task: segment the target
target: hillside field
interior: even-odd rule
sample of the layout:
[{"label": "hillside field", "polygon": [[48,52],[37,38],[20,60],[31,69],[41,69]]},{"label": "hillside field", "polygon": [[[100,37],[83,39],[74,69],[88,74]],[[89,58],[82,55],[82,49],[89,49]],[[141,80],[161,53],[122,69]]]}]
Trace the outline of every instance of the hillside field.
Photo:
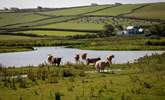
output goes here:
[{"label": "hillside field", "polygon": [[[84,32],[83,30],[103,30],[103,26],[107,24],[117,25],[121,25],[125,27],[132,25],[144,26],[148,26],[156,24],[163,23],[165,20],[165,3],[151,3],[149,4],[133,4],[113,5],[108,5],[88,6],[76,7],[53,10],[49,11],[33,12],[11,12],[5,13],[1,12],[0,15],[0,28],[47,28],[68,29],[80,30]],[[53,35],[49,33],[47,32],[44,34],[49,35]],[[65,37],[65,34],[70,34],[70,32],[64,33],[63,31]],[[62,32],[59,32],[59,35],[62,36],[61,34]],[[54,32],[55,35],[57,35],[57,32]],[[0,29],[0,33],[2,33],[1,31]],[[42,34],[43,32],[39,33]]]}]

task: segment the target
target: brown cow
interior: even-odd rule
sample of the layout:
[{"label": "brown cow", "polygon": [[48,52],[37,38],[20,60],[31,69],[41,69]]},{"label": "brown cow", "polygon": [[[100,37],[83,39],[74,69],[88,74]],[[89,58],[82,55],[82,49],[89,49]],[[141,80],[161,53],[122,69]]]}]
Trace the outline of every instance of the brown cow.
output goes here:
[{"label": "brown cow", "polygon": [[86,61],[87,65],[91,64],[89,63],[94,63],[94,65],[97,61],[101,60],[100,56],[99,58],[87,58]]},{"label": "brown cow", "polygon": [[74,57],[76,62],[79,62],[80,56],[78,53],[75,57]]},{"label": "brown cow", "polygon": [[52,60],[53,56],[51,55],[49,55],[48,58],[48,63],[52,64]]},{"label": "brown cow", "polygon": [[53,58],[52,60],[52,64],[56,64],[54,65],[58,64],[56,65],[59,66],[61,62],[61,59],[63,58]]},{"label": "brown cow", "polygon": [[86,60],[87,56],[87,53],[85,53],[81,55],[82,60]]},{"label": "brown cow", "polygon": [[49,55],[48,58],[48,63],[57,65],[58,67],[60,65],[61,61],[62,58],[56,58],[58,57],[55,58],[51,55]]}]

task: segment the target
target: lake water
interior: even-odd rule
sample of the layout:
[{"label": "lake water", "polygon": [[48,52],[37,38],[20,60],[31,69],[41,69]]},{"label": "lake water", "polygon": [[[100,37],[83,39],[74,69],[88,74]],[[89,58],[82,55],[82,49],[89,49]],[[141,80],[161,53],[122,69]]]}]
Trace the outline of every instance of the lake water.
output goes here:
[{"label": "lake water", "polygon": [[159,54],[163,53],[164,51],[114,51],[92,50],[82,50],[73,48],[55,47],[35,47],[36,50],[32,51],[21,52],[7,53],[0,53],[0,64],[4,65],[2,66],[10,67],[14,66],[18,67],[31,65],[36,66],[42,63],[48,62],[47,61],[48,54],[52,54],[54,56],[58,57],[62,57],[62,64],[64,64],[68,62],[75,63],[74,56],[77,54],[81,54],[86,53],[89,55],[87,56],[88,58],[93,57],[101,57],[101,59],[106,60],[107,55],[111,54],[115,55],[115,57],[112,62],[116,64],[120,64],[130,62],[131,64],[134,60],[139,58],[140,57],[144,57],[142,56],[148,55],[148,56],[156,53]]}]

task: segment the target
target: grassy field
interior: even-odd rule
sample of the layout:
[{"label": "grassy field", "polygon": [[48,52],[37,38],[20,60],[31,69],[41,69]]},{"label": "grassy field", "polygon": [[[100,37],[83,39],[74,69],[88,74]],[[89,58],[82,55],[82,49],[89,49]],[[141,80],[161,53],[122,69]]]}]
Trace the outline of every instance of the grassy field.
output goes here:
[{"label": "grassy field", "polygon": [[16,24],[24,23],[29,22],[31,22],[45,18],[46,18],[46,17],[33,14],[34,13],[0,13],[0,19],[1,17],[0,22],[0,27],[7,25]]},{"label": "grassy field", "polygon": [[27,47],[17,46],[11,47],[13,46],[7,47],[9,46],[0,46],[0,53],[14,52],[28,51],[30,51],[34,49],[31,47]]},{"label": "grassy field", "polygon": [[[147,38],[140,36],[135,36],[137,37],[131,36],[129,38],[129,36],[124,37],[120,36],[122,37],[116,36],[118,37],[104,38],[100,38],[89,40],[91,39],[84,40],[80,40],[78,41],[85,42],[80,45],[71,45],[71,47],[73,47],[83,49],[100,50],[164,50],[165,48],[164,46],[160,44],[159,46],[159,43],[161,43],[165,42],[165,38],[162,38],[164,37],[157,39],[159,38]],[[158,44],[156,45],[157,44],[153,45],[148,45],[147,43],[148,41],[153,42]]]},{"label": "grassy field", "polygon": [[[22,27],[27,28],[25,27],[36,28],[55,28],[60,29],[89,30],[103,30],[103,26],[107,24],[117,25],[121,25],[125,28],[128,26],[132,25],[143,26],[149,26],[155,24],[157,24],[161,22],[155,22],[151,20],[141,20],[135,19],[121,18],[123,16],[134,16],[138,18],[142,18],[147,19],[152,17],[154,19],[159,19],[163,20],[164,16],[164,3],[155,3],[153,4],[149,4],[148,6],[142,7],[147,4],[124,4],[119,6],[111,5],[104,5],[92,6],[76,7],[70,8],[51,11],[37,12],[24,12],[18,13],[20,12],[12,13],[0,13],[0,28],[17,28]],[[70,32],[64,33],[66,32],[58,32],[59,33],[60,33],[59,36],[67,36],[71,33],[72,36],[74,32]],[[34,34],[40,34],[52,35],[51,31],[45,33],[40,31],[41,32],[34,32]],[[117,16],[120,15],[121,17],[107,17],[105,16]],[[57,32],[54,32],[55,36],[58,36]],[[75,15],[73,16],[67,16],[69,15]],[[84,16],[79,16],[82,15]],[[89,16],[92,15],[94,16]]]},{"label": "grassy field", "polygon": [[87,23],[73,23],[69,22],[67,23],[61,23],[48,25],[42,26],[39,27],[42,28],[51,28],[66,29],[71,29],[86,30],[99,30],[103,29],[103,26],[105,25],[101,24]]},{"label": "grassy field", "polygon": [[23,36],[19,36],[7,35],[0,35],[0,41],[6,41],[15,40],[19,40],[32,39],[32,37]]},{"label": "grassy field", "polygon": [[[147,19],[152,17],[154,19],[164,19],[164,3],[156,3],[152,4],[148,4],[150,5],[142,8],[140,8],[146,4],[126,4],[112,7],[112,5],[108,5],[90,6],[84,7],[70,8],[59,10],[42,12],[33,13],[35,12],[22,13],[24,12],[18,13],[0,13],[0,26],[12,27],[31,26],[44,25],[48,25],[44,27],[49,27],[49,25],[50,24],[56,23],[62,21],[66,22],[67,24],[68,20],[67,22],[66,20],[74,18],[79,18],[79,16],[75,16],[79,14],[86,15],[98,15],[111,16],[115,16],[123,14],[128,14],[126,13],[132,12],[131,14],[124,16],[133,16],[141,18],[145,18]],[[51,15],[63,15],[60,17],[56,17]],[[68,16],[66,15],[75,15],[74,17]],[[136,9],[133,13],[132,10]],[[83,23],[79,23],[81,28],[81,24]],[[45,14],[48,16],[43,15],[41,14]],[[74,26],[78,26],[76,25],[71,25]],[[124,21],[120,21],[121,23]],[[98,27],[94,27],[92,28],[96,28]],[[140,9],[137,9],[135,8],[139,8]],[[66,26],[61,26],[64,27]],[[71,19],[70,21],[72,21]],[[110,8],[107,8],[108,7]],[[51,28],[51,25],[50,26]]]},{"label": "grassy field", "polygon": [[3,42],[1,41],[5,42],[3,43],[2,44],[0,47],[0,53],[4,52],[2,53],[7,52],[14,52],[25,51],[29,51],[34,49],[32,47],[24,46],[25,47],[19,46],[6,46],[8,45],[5,46],[2,45],[5,44],[6,42],[6,45],[9,40],[12,44],[12,41],[18,41],[31,40],[35,39],[35,38],[24,36],[20,36],[6,35],[0,35],[0,41]]},{"label": "grassy field", "polygon": [[135,12],[127,15],[125,16],[131,16],[140,18],[155,19],[161,19],[165,20],[165,16],[164,18],[165,14],[165,3],[159,3],[155,4],[150,4],[150,5],[145,7],[141,9],[136,10]]},{"label": "grassy field", "polygon": [[126,4],[124,5],[123,5],[111,8],[103,10],[96,12],[88,14],[91,15],[100,15],[111,16],[115,16],[126,13],[131,12],[133,9],[143,6],[143,4]]},{"label": "grassy field", "polygon": [[91,6],[83,7],[71,8],[59,10],[53,11],[44,12],[40,12],[41,14],[52,15],[66,15],[64,16],[69,15],[75,15],[84,14],[85,13],[94,11],[108,7],[111,7],[113,5],[101,5],[97,6]]},{"label": "grassy field", "polygon": [[71,100],[133,100],[165,100],[165,82],[164,84],[165,76],[165,69],[164,64],[165,54],[161,55],[154,55],[150,57],[147,56],[139,59],[137,63],[131,64],[126,64],[116,65],[112,64],[110,68],[113,70],[117,69],[121,69],[123,71],[115,71],[107,73],[85,73],[85,71],[94,71],[93,66],[79,65],[68,65],[57,67],[46,65],[41,65],[38,67],[16,68],[10,68],[6,69],[1,67],[0,72],[2,77],[12,76],[13,75],[28,74],[28,78],[15,78],[17,79],[8,78],[0,79],[0,98],[3,100],[29,100],[33,99],[40,100]]},{"label": "grassy field", "polygon": [[85,32],[76,32],[62,31],[23,31],[23,33],[30,34],[35,34],[41,36],[69,36],[80,35],[84,35],[89,33]]}]

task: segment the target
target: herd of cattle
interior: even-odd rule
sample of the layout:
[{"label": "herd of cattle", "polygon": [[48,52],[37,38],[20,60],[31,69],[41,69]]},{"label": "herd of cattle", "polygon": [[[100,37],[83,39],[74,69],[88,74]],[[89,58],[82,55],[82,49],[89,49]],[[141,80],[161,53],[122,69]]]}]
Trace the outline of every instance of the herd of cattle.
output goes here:
[{"label": "herd of cattle", "polygon": [[[108,65],[112,64],[112,60],[114,57],[114,55],[110,55],[108,56],[106,61],[102,61],[100,57],[96,58],[87,58],[87,53],[85,53],[81,55],[80,54],[76,54],[74,58],[76,63],[80,62],[80,58],[85,61],[86,61],[87,66],[88,65],[91,64],[95,64],[95,67],[98,72],[100,72],[104,70],[106,66],[110,66]],[[59,66],[61,62],[62,58],[56,57],[51,56],[53,55],[49,55],[48,58],[48,63],[51,64]]]}]

